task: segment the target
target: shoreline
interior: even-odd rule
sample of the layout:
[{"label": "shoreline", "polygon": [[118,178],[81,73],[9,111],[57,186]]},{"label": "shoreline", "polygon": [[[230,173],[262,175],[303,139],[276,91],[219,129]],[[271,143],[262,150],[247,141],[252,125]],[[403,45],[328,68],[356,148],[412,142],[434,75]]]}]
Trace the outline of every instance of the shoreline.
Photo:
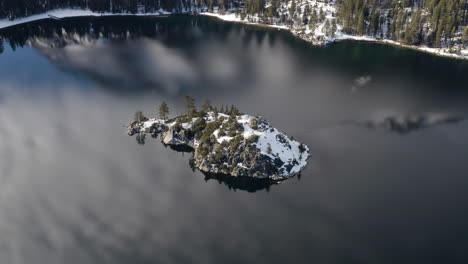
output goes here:
[{"label": "shoreline", "polygon": [[[286,30],[295,36],[315,46],[321,46],[340,42],[350,40],[368,42],[372,42],[389,45],[396,47],[410,49],[441,57],[456,59],[468,60],[468,49],[465,49],[463,55],[449,53],[446,48],[432,48],[425,46],[420,46],[408,45],[395,41],[387,39],[378,39],[366,36],[357,36],[344,34],[340,34],[331,40],[323,41],[323,43],[316,43],[294,32],[294,30],[286,26],[244,21],[236,17],[234,13],[230,13],[224,15],[216,13],[204,12],[196,13],[192,15],[197,15],[213,17],[223,21],[239,23],[263,27],[275,28],[279,30]],[[138,13],[134,14],[128,13],[112,13],[108,12],[100,13],[89,10],[81,9],[57,9],[46,13],[34,15],[14,20],[0,19],[0,30],[18,25],[46,19],[59,19],[77,17],[90,17],[113,16],[131,16],[166,17],[174,14],[162,10],[152,13]],[[187,11],[186,15],[192,14]]]},{"label": "shoreline", "polygon": [[349,41],[366,42],[377,43],[379,44],[393,46],[398,48],[409,49],[420,52],[433,55],[435,56],[448,58],[455,59],[468,60],[468,55],[462,55],[450,53],[443,50],[447,48],[440,49],[436,48],[432,48],[425,46],[417,46],[404,44],[399,42],[387,39],[377,39],[364,36],[356,36],[349,35],[345,38],[334,39],[334,43],[337,43],[341,41]]}]

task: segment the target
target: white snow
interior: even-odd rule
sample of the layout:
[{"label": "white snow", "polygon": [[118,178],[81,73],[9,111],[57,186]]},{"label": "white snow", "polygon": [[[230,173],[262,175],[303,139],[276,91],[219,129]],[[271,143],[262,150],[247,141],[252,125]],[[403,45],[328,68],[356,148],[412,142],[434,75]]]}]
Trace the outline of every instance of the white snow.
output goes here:
[{"label": "white snow", "polygon": [[60,19],[63,18],[73,17],[94,16],[115,16],[124,15],[147,16],[159,16],[171,14],[170,13],[162,10],[154,13],[139,13],[135,14],[125,13],[117,13],[103,12],[105,13],[94,12],[90,10],[84,9],[56,9],[58,10],[53,10],[46,13],[34,15],[26,17],[13,20],[4,19],[0,19],[0,29],[12,26],[30,22],[50,18],[51,15]]},{"label": "white snow", "polygon": [[[292,140],[272,126],[268,124],[264,127],[259,126],[259,129],[255,130],[250,125],[251,121],[254,117],[247,115],[239,116],[238,122],[244,126],[244,131],[243,135],[245,139],[247,139],[254,135],[259,136],[256,146],[262,154],[270,157],[273,159],[278,158],[284,162],[283,168],[290,164],[295,160],[299,163],[297,165],[293,166],[290,173],[293,174],[297,173],[307,165],[308,152],[309,150],[305,144],[304,146],[306,150],[302,154],[299,148],[301,144],[294,140]],[[280,142],[280,138],[284,138],[284,142]],[[272,150],[268,151],[269,146]]]},{"label": "white snow", "polygon": [[433,54],[446,57],[461,58],[468,59],[468,49],[463,49],[459,52],[462,54],[450,53],[448,49],[444,48],[432,48],[425,46],[420,46],[406,45],[396,41],[385,39],[377,39],[372,37],[366,36],[358,36],[350,35],[339,33],[334,37],[334,41],[347,40],[356,40],[361,41],[378,42],[393,45],[406,48],[414,49]]},{"label": "white snow", "polygon": [[233,138],[234,137],[224,136],[221,137],[217,134],[219,134],[219,129],[218,129],[214,131],[213,134],[216,138],[218,143],[221,143],[225,141],[228,142],[232,140]]},{"label": "white snow", "polygon": [[143,127],[142,125],[141,130],[146,131],[155,123],[164,123],[164,120],[160,119],[149,119],[148,121],[144,122],[143,123]]},{"label": "white snow", "polygon": [[13,20],[4,19],[0,19],[0,29],[3,28],[16,25],[34,21],[43,19],[50,18],[49,15],[50,15],[61,18],[64,17],[89,16],[94,16],[98,15],[98,14],[89,10],[73,9],[61,9],[57,10],[54,10],[43,14],[39,14],[26,17]]},{"label": "white snow", "polygon": [[[291,139],[270,125],[268,122],[264,121],[259,124],[257,129],[252,129],[251,124],[252,120],[255,119],[259,120],[259,118],[248,115],[242,115],[237,117],[237,122],[243,126],[244,130],[241,134],[244,138],[246,140],[255,135],[258,136],[258,141],[253,143],[260,153],[274,159],[278,158],[283,162],[283,166],[277,169],[284,169],[282,174],[279,175],[282,176],[288,177],[297,173],[307,165],[307,160],[309,156],[309,148],[305,145],[303,145],[305,151],[301,153],[300,148],[301,143]],[[154,123],[165,124],[170,127],[175,125],[177,122],[167,123],[161,119],[154,118],[142,123],[140,130],[142,132],[149,132],[149,129]],[[218,136],[220,129],[216,129],[213,133],[219,143],[232,141],[233,137],[225,136]],[[207,123],[214,122],[216,119],[213,112],[209,112],[208,115],[204,118]],[[193,118],[192,121],[180,124],[186,129],[191,128],[191,127],[197,118]],[[224,123],[228,122],[229,115],[219,113],[217,119],[224,118],[223,124]],[[288,165],[293,167],[289,172],[285,169]],[[237,166],[244,167],[244,165],[239,163]],[[195,142],[196,147],[199,142]],[[297,164],[293,164],[295,159]]]},{"label": "white snow", "polygon": [[[202,12],[201,15],[216,17],[220,19],[225,21],[236,22],[240,22],[246,24],[259,25],[259,23],[253,22],[249,22],[245,20],[241,20],[240,17],[236,17],[235,13],[227,12],[224,14],[215,13],[207,12]],[[261,24],[261,25],[275,28],[288,30],[289,29],[288,27],[283,25],[265,24]]]}]

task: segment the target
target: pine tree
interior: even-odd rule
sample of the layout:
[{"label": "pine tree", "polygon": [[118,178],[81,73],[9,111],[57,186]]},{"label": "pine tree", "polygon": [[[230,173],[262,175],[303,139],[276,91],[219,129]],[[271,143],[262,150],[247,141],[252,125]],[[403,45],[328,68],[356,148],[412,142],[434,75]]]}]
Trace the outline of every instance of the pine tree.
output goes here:
[{"label": "pine tree", "polygon": [[144,115],[142,111],[137,111],[134,116],[134,121],[139,123],[144,122],[148,120],[149,119],[145,116]]},{"label": "pine tree", "polygon": [[400,40],[403,26],[404,25],[403,20],[404,15],[404,11],[400,10],[398,14],[397,20],[396,21],[395,34],[395,38],[396,40]]},{"label": "pine tree", "polygon": [[364,13],[364,8],[362,8],[358,19],[357,30],[357,34],[359,35],[363,35],[364,33],[365,26]]},{"label": "pine tree", "polygon": [[231,116],[235,116],[239,115],[239,111],[238,108],[233,105],[231,105],[231,109],[230,109],[229,113]]},{"label": "pine tree", "polygon": [[192,96],[188,95],[187,94],[184,98],[184,103],[186,110],[187,115],[191,115],[192,114],[196,111],[195,106],[195,101]]},{"label": "pine tree", "polygon": [[166,121],[167,118],[169,114],[169,108],[165,101],[163,101],[160,106],[159,109],[159,117],[165,121]]},{"label": "pine tree", "polygon": [[314,31],[317,25],[318,19],[318,15],[316,10],[314,9],[312,12],[311,17],[309,22],[310,28],[311,28],[313,32]]},{"label": "pine tree", "polygon": [[410,24],[406,31],[405,36],[404,42],[407,44],[412,44],[410,45],[418,44],[421,24],[421,9],[418,9],[417,11],[413,13]]},{"label": "pine tree", "polygon": [[273,18],[278,17],[278,8],[280,5],[279,0],[272,0],[268,9],[267,12],[268,17],[271,19],[271,23],[273,23]]},{"label": "pine tree", "polygon": [[201,110],[204,114],[205,113],[211,110],[212,108],[210,100],[205,100],[205,101],[202,106]]},{"label": "pine tree", "polygon": [[465,26],[463,33],[462,39],[462,43],[465,45],[468,44],[468,26]]},{"label": "pine tree", "polygon": [[334,35],[337,30],[337,26],[336,19],[333,19],[331,29],[332,35]]},{"label": "pine tree", "polygon": [[302,19],[302,23],[305,25],[307,25],[309,22],[310,10],[310,6],[308,5],[306,5],[304,9],[304,11]]},{"label": "pine tree", "polygon": [[217,107],[214,107],[214,117],[217,122],[218,118],[219,112]]},{"label": "pine tree", "polygon": [[327,37],[330,37],[331,35],[330,24],[328,18],[325,22],[323,29],[322,29]]},{"label": "pine tree", "polygon": [[325,12],[324,12],[322,7],[320,7],[319,16],[319,22],[323,22],[324,21],[326,17]]},{"label": "pine tree", "polygon": [[435,46],[439,48],[441,47],[441,40],[443,28],[442,24],[443,26],[444,21],[442,20],[443,21],[439,22],[439,27],[437,28],[435,40]]},{"label": "pine tree", "polygon": [[291,20],[293,20],[296,9],[296,4],[295,0],[292,0],[291,5],[289,9],[289,13]]},{"label": "pine tree", "polygon": [[371,15],[370,18],[370,23],[368,33],[369,31],[369,35],[375,36],[379,28],[380,19],[379,14],[380,16],[379,12],[374,10]]}]

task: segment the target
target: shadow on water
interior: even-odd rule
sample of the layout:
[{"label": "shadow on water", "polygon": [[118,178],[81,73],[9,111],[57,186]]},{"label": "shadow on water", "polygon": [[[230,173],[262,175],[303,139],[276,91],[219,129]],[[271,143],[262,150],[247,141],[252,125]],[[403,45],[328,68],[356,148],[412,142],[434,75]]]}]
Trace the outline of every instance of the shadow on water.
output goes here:
[{"label": "shadow on water", "polygon": [[269,192],[272,186],[277,185],[281,183],[280,181],[274,181],[266,179],[258,179],[246,177],[235,177],[221,174],[217,174],[203,173],[207,182],[211,180],[216,181],[220,184],[226,185],[229,189],[235,191],[239,190],[248,192],[253,193],[259,191],[265,190],[265,191]]},{"label": "shadow on water", "polygon": [[194,149],[189,146],[181,145],[166,145],[164,146],[169,146],[169,148],[177,152],[182,153],[193,153],[194,151]]},{"label": "shadow on water", "polygon": [[[253,193],[259,191],[265,190],[269,193],[271,186],[280,184],[282,181],[277,181],[266,179],[259,179],[247,177],[236,177],[228,175],[220,174],[208,173],[201,171],[205,178],[206,183],[211,180],[216,181],[220,184],[227,186],[230,190],[235,191],[239,190],[248,192]],[[195,172],[198,170],[195,166],[193,156],[194,150],[192,147],[184,145],[167,145],[162,143],[166,148],[168,147],[172,150],[184,154],[188,153],[191,154],[191,158],[189,160],[189,165],[193,172]],[[145,145],[146,141],[146,133],[140,133],[135,135],[136,140],[139,145]],[[152,138],[159,138],[156,136],[152,136]]]},{"label": "shadow on water", "polygon": [[[277,185],[282,181],[275,181],[267,179],[259,179],[247,177],[236,177],[228,175],[221,174],[207,173],[201,171],[205,178],[206,183],[211,180],[216,181],[220,184],[227,186],[230,190],[235,191],[239,190],[248,192],[253,193],[259,191],[265,190],[269,192],[272,185]],[[193,154],[194,149],[188,146],[180,145],[164,145],[177,152],[182,153],[189,153]],[[189,164],[193,172],[197,172],[197,168],[195,166],[193,156],[189,159]]]}]

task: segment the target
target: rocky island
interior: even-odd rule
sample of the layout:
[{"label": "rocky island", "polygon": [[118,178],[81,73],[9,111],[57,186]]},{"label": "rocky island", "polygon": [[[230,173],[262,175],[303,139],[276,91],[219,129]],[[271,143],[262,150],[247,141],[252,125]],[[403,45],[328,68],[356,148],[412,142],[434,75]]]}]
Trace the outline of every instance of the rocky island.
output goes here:
[{"label": "rocky island", "polygon": [[137,135],[138,139],[143,141],[148,133],[154,138],[160,138],[162,143],[176,149],[187,149],[193,152],[192,165],[204,173],[238,177],[249,177],[259,179],[267,179],[276,181],[286,179],[297,175],[306,166],[309,155],[309,150],[308,146],[288,137],[269,124],[266,120],[259,116],[252,116],[240,113],[234,106],[219,109],[212,107],[209,103],[205,103],[200,111],[195,110],[192,97],[186,97],[185,101],[188,106],[187,114],[172,118],[167,120],[168,110],[167,104],[162,103],[159,112],[159,118],[146,118],[140,110],[135,115],[135,121],[127,126],[129,136]]}]

